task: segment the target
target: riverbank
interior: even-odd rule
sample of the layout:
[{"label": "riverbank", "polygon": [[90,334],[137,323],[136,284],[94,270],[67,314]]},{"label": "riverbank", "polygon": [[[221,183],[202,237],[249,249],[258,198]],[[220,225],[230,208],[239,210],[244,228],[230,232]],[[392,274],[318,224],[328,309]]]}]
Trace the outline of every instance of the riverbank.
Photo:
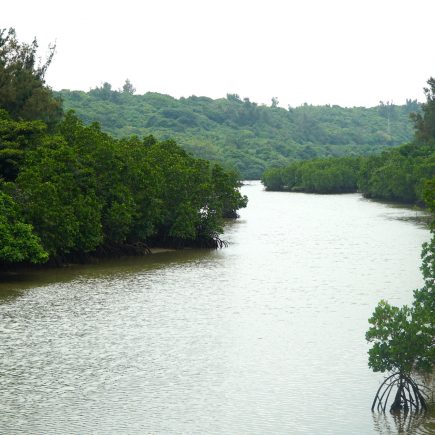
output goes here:
[{"label": "riverbank", "polygon": [[87,265],[98,264],[103,261],[111,259],[119,259],[124,258],[148,256],[177,251],[175,248],[161,247],[134,247],[130,244],[127,249],[126,245],[122,249],[120,248],[90,253],[80,254],[74,254],[60,258],[52,259],[42,264],[21,263],[7,264],[0,265],[0,275],[4,274],[22,272],[24,273],[37,270],[52,269],[65,268],[78,265]]}]

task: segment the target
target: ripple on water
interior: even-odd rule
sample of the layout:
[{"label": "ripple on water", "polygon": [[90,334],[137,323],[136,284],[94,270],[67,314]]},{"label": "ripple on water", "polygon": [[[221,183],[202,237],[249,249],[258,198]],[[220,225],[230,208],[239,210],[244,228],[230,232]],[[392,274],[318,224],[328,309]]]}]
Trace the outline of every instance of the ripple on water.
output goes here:
[{"label": "ripple on water", "polygon": [[[240,221],[229,225],[225,236],[231,247],[220,251],[188,251],[69,269],[50,278],[49,272],[35,277],[37,284],[13,283],[17,291],[0,302],[0,400],[2,404],[0,423],[1,433],[244,433],[341,434],[392,433],[399,423],[370,414],[369,409],[373,394],[382,379],[368,370],[364,337],[368,318],[379,298],[386,298],[398,304],[409,302],[413,289],[421,285],[419,249],[429,232],[413,224],[392,219],[396,212],[383,205],[360,200],[358,195],[328,196],[265,193],[256,184],[244,187],[251,200]],[[430,420],[426,418],[412,426],[419,433],[430,433]]]}]

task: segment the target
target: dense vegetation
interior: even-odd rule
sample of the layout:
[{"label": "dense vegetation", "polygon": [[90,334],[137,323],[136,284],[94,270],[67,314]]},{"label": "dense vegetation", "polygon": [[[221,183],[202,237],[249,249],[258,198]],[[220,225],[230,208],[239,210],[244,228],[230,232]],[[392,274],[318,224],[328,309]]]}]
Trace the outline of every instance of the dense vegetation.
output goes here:
[{"label": "dense vegetation", "polygon": [[410,139],[412,135],[412,124],[409,120],[409,113],[420,110],[417,102],[409,100],[402,106],[386,103],[373,108],[305,105],[287,110],[279,107],[275,98],[270,107],[259,105],[246,98],[242,100],[238,95],[228,94],[226,98],[214,100],[210,98],[193,96],[177,99],[170,96],[150,92],[143,95],[134,95],[134,87],[128,80],[121,91],[113,90],[111,85],[107,83],[88,92],[64,90],[57,94],[63,101],[66,109],[74,109],[79,117],[86,123],[98,120],[103,130],[117,137],[134,134],[139,136],[152,134],[163,140],[172,137],[186,150],[196,156],[220,162],[239,171],[244,179],[259,179],[266,167],[283,166],[294,160],[304,160],[318,157],[371,154],[387,147],[398,145]]},{"label": "dense vegetation", "polygon": [[431,78],[428,83],[430,87],[425,89],[427,101],[422,107],[422,113],[412,114],[415,127],[415,135],[413,141],[407,144],[384,151],[380,154],[368,156],[317,159],[301,162],[295,162],[284,167],[267,169],[262,176],[262,181],[268,190],[281,190],[326,193],[361,192],[367,197],[411,203],[423,203],[423,188],[425,181],[435,177],[435,81]]},{"label": "dense vegetation", "polygon": [[411,143],[385,151],[378,155],[358,157],[326,158],[293,163],[283,168],[272,168],[265,171],[262,177],[262,181],[267,190],[274,190],[297,191],[315,193],[332,193],[361,192],[365,197],[409,203],[423,203],[422,192],[425,180],[435,177],[435,148],[433,144],[425,144]]},{"label": "dense vegetation", "polygon": [[60,104],[44,81],[44,73],[52,57],[42,66],[36,65],[37,41],[29,45],[18,43],[14,30],[0,32],[0,266],[25,262],[64,261],[72,258],[76,259],[95,252],[99,255],[116,252],[144,252],[151,245],[218,247],[222,244],[219,238],[224,216],[235,217],[237,209],[246,205],[246,200],[238,190],[239,182],[235,174],[207,161],[190,156],[172,140],[158,141],[151,135],[141,139],[136,136],[116,139],[101,131],[97,122],[87,126],[70,111],[64,116]]}]

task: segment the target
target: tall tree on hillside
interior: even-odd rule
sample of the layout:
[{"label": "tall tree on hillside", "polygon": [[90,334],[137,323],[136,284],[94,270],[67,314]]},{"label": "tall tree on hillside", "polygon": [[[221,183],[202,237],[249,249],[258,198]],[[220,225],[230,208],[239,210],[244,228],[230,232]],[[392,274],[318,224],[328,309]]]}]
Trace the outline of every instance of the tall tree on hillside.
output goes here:
[{"label": "tall tree on hillside", "polygon": [[60,100],[55,98],[51,90],[45,83],[45,74],[53,58],[55,51],[55,45],[50,45],[47,59],[42,63],[37,56],[38,43],[35,38],[30,44],[21,43],[17,40],[15,30],[11,28],[8,30],[0,28],[0,109],[5,109],[14,120],[43,120],[50,127],[54,126],[60,119],[62,115],[62,109]]},{"label": "tall tree on hillside", "polygon": [[277,108],[279,103],[279,101],[277,97],[272,97],[271,102],[271,107],[273,108]]},{"label": "tall tree on hillside", "polygon": [[129,79],[127,78],[124,84],[122,90],[123,88],[123,93],[131,94],[132,95],[134,94],[136,90]]},{"label": "tall tree on hillside", "polygon": [[422,113],[415,113],[411,114],[411,118],[414,122],[415,130],[415,137],[417,141],[427,143],[435,140],[435,80],[432,76],[426,83],[430,86],[425,88],[424,89],[427,101],[422,105]]}]

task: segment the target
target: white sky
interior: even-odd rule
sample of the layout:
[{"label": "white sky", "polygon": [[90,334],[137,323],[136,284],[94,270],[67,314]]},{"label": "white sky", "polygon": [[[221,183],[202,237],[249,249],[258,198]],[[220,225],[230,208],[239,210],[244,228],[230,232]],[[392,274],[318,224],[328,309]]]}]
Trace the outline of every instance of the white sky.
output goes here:
[{"label": "white sky", "polygon": [[344,106],[374,106],[381,100],[403,105],[406,98],[425,100],[422,89],[429,77],[435,75],[435,0],[150,0],[125,0],[121,1],[77,0],[65,2],[60,0],[6,0],[1,3],[0,28],[15,27],[19,41],[30,42],[36,35],[43,55],[50,42],[57,41],[57,53],[46,77],[48,84],[54,89],[88,90],[107,81],[116,89],[122,87],[127,76],[140,94],[153,91],[176,96],[204,95],[214,98],[224,97],[228,93],[236,93],[259,103],[270,104],[272,96],[278,97],[281,107],[297,106],[305,102],[312,104],[338,104]]}]

